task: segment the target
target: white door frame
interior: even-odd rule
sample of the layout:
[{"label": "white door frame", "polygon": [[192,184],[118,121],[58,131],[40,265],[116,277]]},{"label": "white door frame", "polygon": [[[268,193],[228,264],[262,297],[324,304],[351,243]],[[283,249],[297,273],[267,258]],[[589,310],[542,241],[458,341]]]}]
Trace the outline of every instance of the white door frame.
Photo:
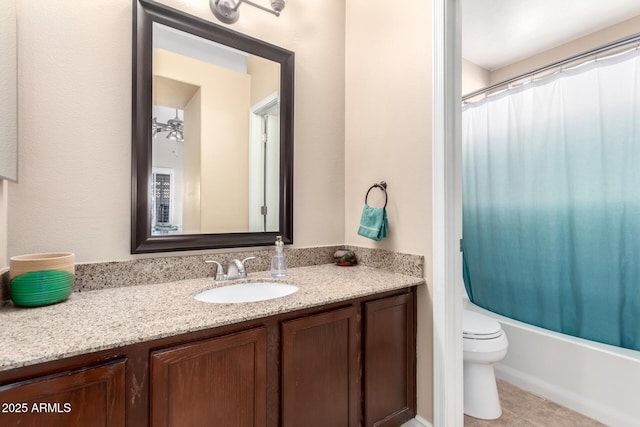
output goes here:
[{"label": "white door frame", "polygon": [[[256,188],[256,183],[260,181],[259,187],[262,187],[262,156],[263,144],[259,144],[262,139],[263,127],[262,116],[267,114],[275,108],[279,108],[279,96],[278,92],[273,92],[250,108],[249,117],[249,165],[249,216],[248,218],[250,231],[263,231],[263,215],[259,212],[262,205],[262,188]],[[276,202],[276,207],[271,206],[269,210],[271,217],[278,216]],[[260,171],[260,177],[256,178],[255,173],[256,169]]]},{"label": "white door frame", "polygon": [[460,248],[462,208],[460,199],[461,189],[461,93],[460,0],[433,0],[433,136],[432,145],[433,189],[433,291],[434,411],[434,427],[463,427],[462,309],[462,294],[459,279],[461,272]]}]

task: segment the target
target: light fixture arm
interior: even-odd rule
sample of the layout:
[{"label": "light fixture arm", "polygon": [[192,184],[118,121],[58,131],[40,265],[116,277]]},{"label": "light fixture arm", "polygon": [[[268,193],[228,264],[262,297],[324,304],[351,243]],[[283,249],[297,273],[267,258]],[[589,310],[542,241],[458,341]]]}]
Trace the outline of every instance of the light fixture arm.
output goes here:
[{"label": "light fixture arm", "polygon": [[237,11],[239,7],[242,3],[246,3],[252,6],[267,12],[274,14],[275,16],[279,16],[280,15],[280,11],[273,10],[248,0],[237,0],[237,3],[235,7],[234,6],[234,11]]},{"label": "light fixture arm", "polygon": [[261,10],[275,15],[280,17],[280,13],[286,4],[286,0],[271,0],[271,9],[249,0],[209,0],[210,9],[216,18],[225,23],[230,24],[237,22],[239,15],[239,8],[241,4],[246,3]]}]

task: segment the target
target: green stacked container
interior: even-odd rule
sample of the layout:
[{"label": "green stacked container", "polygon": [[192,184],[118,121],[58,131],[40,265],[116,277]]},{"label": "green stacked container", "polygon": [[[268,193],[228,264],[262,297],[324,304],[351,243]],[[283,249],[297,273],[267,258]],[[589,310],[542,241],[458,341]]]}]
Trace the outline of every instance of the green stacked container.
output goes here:
[{"label": "green stacked container", "polygon": [[23,307],[34,307],[54,304],[66,300],[70,295],[73,289],[74,267],[74,254],[68,253],[42,253],[17,256],[10,259],[10,296],[15,305]]}]

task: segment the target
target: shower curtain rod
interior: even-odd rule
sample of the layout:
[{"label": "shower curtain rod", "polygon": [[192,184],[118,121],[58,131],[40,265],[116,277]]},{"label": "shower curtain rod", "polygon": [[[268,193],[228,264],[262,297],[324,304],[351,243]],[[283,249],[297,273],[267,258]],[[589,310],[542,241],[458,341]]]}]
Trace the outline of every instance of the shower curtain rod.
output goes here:
[{"label": "shower curtain rod", "polygon": [[640,42],[640,33],[615,41],[599,47],[570,57],[517,76],[475,91],[465,95],[461,98],[463,102],[476,96],[507,85],[520,80],[525,79],[561,66],[604,52],[631,44],[636,42]]}]

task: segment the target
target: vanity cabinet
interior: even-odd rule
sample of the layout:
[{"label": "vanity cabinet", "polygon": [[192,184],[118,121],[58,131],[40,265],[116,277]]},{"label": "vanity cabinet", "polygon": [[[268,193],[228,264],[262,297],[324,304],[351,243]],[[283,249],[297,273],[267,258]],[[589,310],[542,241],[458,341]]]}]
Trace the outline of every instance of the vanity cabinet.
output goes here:
[{"label": "vanity cabinet", "polygon": [[317,427],[399,427],[415,415],[415,357],[416,341],[415,318],[415,287],[388,292],[270,316],[96,352],[0,372],[0,425],[87,427],[154,426]]},{"label": "vanity cabinet", "polygon": [[359,324],[357,307],[350,307],[283,322],[282,329],[282,427],[306,426],[311,427],[343,427],[357,426],[360,419],[360,380],[359,357],[361,353]]},{"label": "vanity cabinet", "polygon": [[414,300],[410,294],[404,294],[364,303],[364,370],[363,374],[364,390],[364,426],[398,426],[414,416],[415,408],[415,366],[416,362],[415,343],[415,315]]},{"label": "vanity cabinet", "polygon": [[82,369],[61,372],[29,379],[0,386],[0,426],[37,426],[58,427],[81,426],[104,427],[125,427],[125,360],[114,362]]},{"label": "vanity cabinet", "polygon": [[262,427],[266,426],[266,400],[267,396],[266,377],[266,328],[257,328],[246,331],[152,352],[150,365],[151,375],[150,401],[151,409],[151,425],[155,427],[184,426],[207,426]]},{"label": "vanity cabinet", "polygon": [[310,426],[342,426],[389,427],[400,426],[415,415],[416,381],[415,293],[404,293],[383,298],[363,302],[363,304],[282,322],[282,423],[283,427]]}]

